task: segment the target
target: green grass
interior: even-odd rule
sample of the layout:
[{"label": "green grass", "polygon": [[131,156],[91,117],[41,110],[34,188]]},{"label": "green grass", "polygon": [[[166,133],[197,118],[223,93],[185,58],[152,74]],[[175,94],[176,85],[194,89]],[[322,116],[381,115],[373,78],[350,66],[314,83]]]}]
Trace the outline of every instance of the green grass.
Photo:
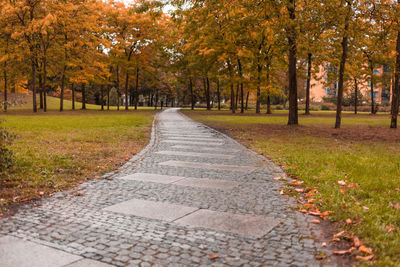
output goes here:
[{"label": "green grass", "polygon": [[[366,244],[372,247],[376,256],[374,264],[381,266],[400,266],[400,211],[392,206],[396,203],[400,203],[400,130],[392,130],[388,129],[389,120],[387,115],[378,116],[345,114],[343,118],[343,129],[337,130],[333,129],[334,116],[322,112],[310,117],[300,117],[301,126],[295,127],[286,126],[287,116],[276,116],[232,115],[227,112],[184,111],[191,117],[229,134],[256,151],[269,157],[293,177],[304,181],[305,186],[309,188],[318,188],[318,207],[324,211],[334,211],[329,219],[339,222],[338,225],[358,237]],[[338,184],[339,180],[359,184],[354,188],[345,188],[345,192],[340,192],[343,187]],[[343,222],[348,218],[352,219],[353,224],[347,225]]]},{"label": "green grass", "polygon": [[5,173],[0,174],[0,208],[6,206],[12,202],[19,202],[34,198],[71,187],[87,179],[95,178],[118,167],[133,155],[140,151],[148,143],[154,112],[145,110],[131,111],[114,111],[104,112],[92,110],[86,111],[66,111],[61,114],[55,111],[36,114],[22,112],[11,115],[1,115],[2,126],[17,136],[10,148],[15,154],[15,165]]}]

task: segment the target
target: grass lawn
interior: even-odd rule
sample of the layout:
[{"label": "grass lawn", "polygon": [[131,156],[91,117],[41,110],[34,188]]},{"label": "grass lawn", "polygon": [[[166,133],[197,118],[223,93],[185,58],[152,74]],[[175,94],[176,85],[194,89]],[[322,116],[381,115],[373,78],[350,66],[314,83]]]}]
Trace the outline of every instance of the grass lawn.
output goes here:
[{"label": "grass lawn", "polygon": [[88,179],[97,178],[103,174],[115,169],[142,149],[147,143],[149,139],[154,111],[141,109],[137,111],[98,111],[94,110],[80,111],[65,111],[61,113],[57,111],[50,111],[46,113],[40,112],[36,114],[26,111],[10,111],[7,115],[1,114],[2,126],[6,128],[12,133],[18,135],[10,147],[15,154],[15,165],[5,173],[0,174],[0,211],[12,203],[22,202],[39,197],[50,195],[54,192],[69,188]]},{"label": "grass lawn", "polygon": [[[287,126],[287,114],[281,111],[273,115],[239,114],[233,115],[228,111],[194,111],[184,110],[185,114],[214,128],[226,133],[252,149],[266,156],[279,165],[293,178],[304,181],[305,194],[314,188],[318,190],[311,200],[321,211],[334,211],[328,218],[337,222],[338,228],[343,228],[351,236],[358,236],[367,247],[372,247],[375,257],[370,264],[385,266],[400,266],[400,130],[389,129],[389,116],[361,114],[356,116],[349,113],[343,115],[343,129],[333,129],[335,118],[332,112],[319,112],[309,116],[299,116],[300,126]],[[292,186],[284,190],[289,194],[297,193]],[[299,205],[299,209],[307,209],[311,205],[304,203]],[[361,255],[359,251],[352,253]]]}]

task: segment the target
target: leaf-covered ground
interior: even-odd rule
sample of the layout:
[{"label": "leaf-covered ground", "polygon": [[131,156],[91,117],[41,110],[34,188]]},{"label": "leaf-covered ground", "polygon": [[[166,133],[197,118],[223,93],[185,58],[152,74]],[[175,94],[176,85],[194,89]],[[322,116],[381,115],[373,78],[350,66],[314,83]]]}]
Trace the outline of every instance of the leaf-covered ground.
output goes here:
[{"label": "leaf-covered ground", "polygon": [[61,114],[55,111],[51,111],[46,114],[42,112],[34,115],[23,112],[18,112],[12,115],[1,115],[0,119],[3,121],[1,125],[17,136],[10,147],[14,154],[14,166],[0,176],[0,211],[10,204],[21,202],[52,194],[57,191],[64,190],[86,180],[100,177],[101,175],[117,168],[143,148],[149,140],[154,112],[146,110],[131,111],[127,112],[123,111],[66,111]]},{"label": "leaf-covered ground", "polygon": [[[386,266],[400,266],[400,130],[389,129],[389,115],[372,116],[365,114],[358,115],[344,114],[342,130],[333,129],[334,121],[334,114],[329,112],[318,112],[311,116],[300,116],[300,126],[294,127],[287,126],[287,116],[282,112],[272,115],[239,114],[233,115],[228,111],[215,112],[195,111],[184,111],[189,116],[226,133],[252,149],[268,157],[281,166],[289,174],[299,182],[284,189],[281,193],[302,196],[299,200],[299,210],[307,212],[314,208],[319,212],[332,211],[328,219],[337,222],[338,232],[345,230],[335,238],[349,238],[349,251],[338,251],[358,255],[360,261],[367,260],[367,264]],[[367,251],[370,246],[373,251]]]}]

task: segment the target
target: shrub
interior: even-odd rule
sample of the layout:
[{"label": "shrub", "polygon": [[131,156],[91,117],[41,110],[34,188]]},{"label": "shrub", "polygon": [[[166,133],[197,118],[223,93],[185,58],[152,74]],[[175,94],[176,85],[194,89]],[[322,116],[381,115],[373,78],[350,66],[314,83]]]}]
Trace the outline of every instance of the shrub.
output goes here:
[{"label": "shrub", "polygon": [[322,110],[330,110],[330,107],[328,105],[322,104],[321,109]]}]

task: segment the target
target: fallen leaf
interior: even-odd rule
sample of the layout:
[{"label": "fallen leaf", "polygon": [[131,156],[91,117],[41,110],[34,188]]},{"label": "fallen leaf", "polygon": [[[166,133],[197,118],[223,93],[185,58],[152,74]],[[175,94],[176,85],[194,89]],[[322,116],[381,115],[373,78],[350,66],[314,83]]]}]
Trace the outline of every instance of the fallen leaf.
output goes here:
[{"label": "fallen leaf", "polygon": [[96,179],[101,178],[99,176],[95,176]]},{"label": "fallen leaf", "polygon": [[358,186],[358,184],[354,183],[349,183],[351,184],[347,184],[346,187],[350,188],[354,188]]},{"label": "fallen leaf", "polygon": [[0,213],[0,217],[1,217],[5,214],[2,213]]},{"label": "fallen leaf", "polygon": [[342,180],[339,180],[337,183],[342,186],[346,186],[346,182]]},{"label": "fallen leaf", "polygon": [[349,218],[346,219],[346,224],[352,224],[352,220]]},{"label": "fallen leaf", "polygon": [[39,195],[44,195],[46,193],[42,191],[41,192],[40,190]]},{"label": "fallen leaf", "polygon": [[372,254],[372,249],[367,247],[363,245],[359,247],[359,251],[363,252],[367,254]]},{"label": "fallen leaf", "polygon": [[346,194],[346,191],[343,187],[342,189],[341,187],[340,192],[344,194],[345,192]]},{"label": "fallen leaf", "polygon": [[215,259],[219,257],[215,254],[210,254],[209,257],[211,259]]},{"label": "fallen leaf", "polygon": [[323,242],[322,245],[322,247],[327,247],[327,243],[325,242]]},{"label": "fallen leaf", "polygon": [[389,227],[389,225],[385,227],[387,231],[387,232],[392,233],[390,232],[394,232],[394,227],[390,225]]},{"label": "fallen leaf", "polygon": [[399,210],[400,208],[400,204],[399,203],[395,203],[394,202],[393,207],[395,210]]},{"label": "fallen leaf", "polygon": [[335,239],[336,238],[340,237],[344,235],[346,231],[342,231],[334,235]]},{"label": "fallen leaf", "polygon": [[305,183],[302,181],[298,180],[294,180],[290,183],[293,185],[299,185]]},{"label": "fallen leaf", "polygon": [[364,261],[368,261],[372,259],[374,256],[375,255],[370,255],[368,256],[364,256],[366,257],[360,256],[356,256],[356,259]]},{"label": "fallen leaf", "polygon": [[356,201],[353,203],[358,206],[360,205],[360,202]]},{"label": "fallen leaf", "polygon": [[302,188],[296,188],[295,191],[300,193],[304,192],[304,189]]},{"label": "fallen leaf", "polygon": [[300,209],[297,211],[304,213],[308,213],[308,211],[304,209]]},{"label": "fallen leaf", "polygon": [[395,188],[396,191],[400,191],[400,188]]},{"label": "fallen leaf", "polygon": [[280,195],[284,195],[284,190],[281,190],[280,193]]},{"label": "fallen leaf", "polygon": [[362,243],[358,237],[356,236],[353,237],[353,242],[354,246],[358,248],[359,247],[363,244]]},{"label": "fallen leaf", "polygon": [[361,207],[365,210],[369,210],[369,207],[365,206]]},{"label": "fallen leaf", "polygon": [[320,220],[315,219],[311,221],[312,223],[316,224],[320,224]]},{"label": "fallen leaf", "polygon": [[349,254],[355,250],[357,249],[354,247],[349,248],[351,249],[345,250],[341,250],[333,251],[334,254],[338,255],[342,255]]},{"label": "fallen leaf", "polygon": [[281,177],[277,177],[273,178],[273,179],[277,181],[281,180]]}]

